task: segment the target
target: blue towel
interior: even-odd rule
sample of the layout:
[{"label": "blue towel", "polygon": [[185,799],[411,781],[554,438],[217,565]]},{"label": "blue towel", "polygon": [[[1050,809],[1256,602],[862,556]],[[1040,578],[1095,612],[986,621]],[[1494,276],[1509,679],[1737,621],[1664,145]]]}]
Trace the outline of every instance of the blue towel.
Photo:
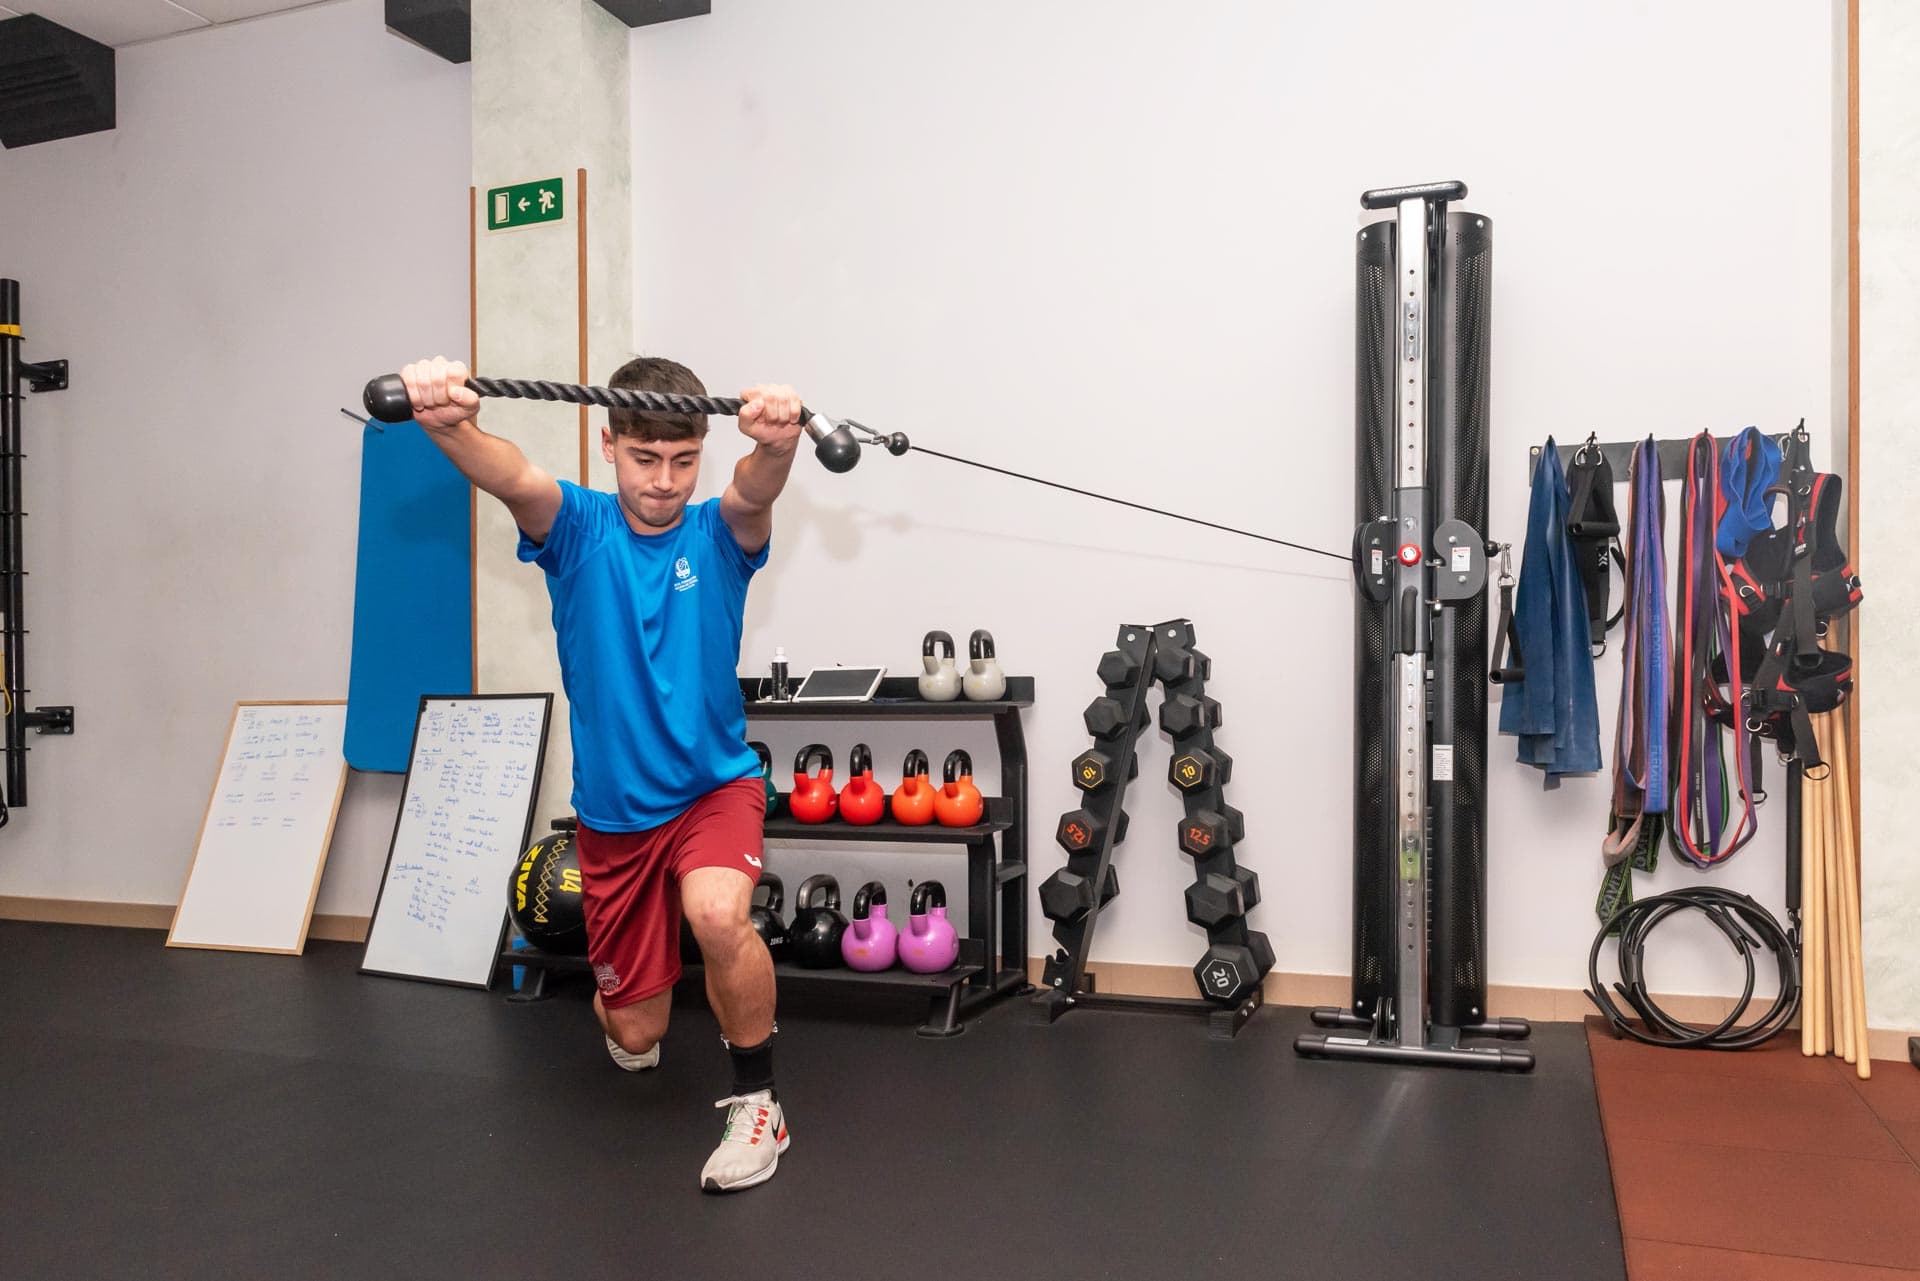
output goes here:
[{"label": "blue towel", "polygon": [[1601,766],[1596,692],[1585,591],[1578,569],[1577,553],[1566,526],[1571,497],[1555,442],[1549,436],[1534,476],[1521,571],[1515,597],[1514,616],[1525,679],[1503,685],[1499,733],[1518,737],[1518,761],[1544,770],[1549,787],[1559,775],[1596,772]]},{"label": "blue towel", "polygon": [[[1716,548],[1729,561],[1741,558],[1753,536],[1773,528],[1772,509],[1765,490],[1777,483],[1781,462],[1780,446],[1751,425],[1724,446],[1721,464],[1721,488],[1726,507],[1716,533]],[[1750,453],[1755,464],[1751,470],[1747,467]]]}]

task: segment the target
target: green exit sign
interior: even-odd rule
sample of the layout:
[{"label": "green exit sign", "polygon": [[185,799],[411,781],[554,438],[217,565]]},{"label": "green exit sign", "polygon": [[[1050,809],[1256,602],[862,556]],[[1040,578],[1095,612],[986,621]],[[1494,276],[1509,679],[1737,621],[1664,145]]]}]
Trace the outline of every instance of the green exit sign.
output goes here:
[{"label": "green exit sign", "polygon": [[491,231],[561,220],[564,214],[563,179],[555,178],[489,189],[487,193],[487,229]]}]

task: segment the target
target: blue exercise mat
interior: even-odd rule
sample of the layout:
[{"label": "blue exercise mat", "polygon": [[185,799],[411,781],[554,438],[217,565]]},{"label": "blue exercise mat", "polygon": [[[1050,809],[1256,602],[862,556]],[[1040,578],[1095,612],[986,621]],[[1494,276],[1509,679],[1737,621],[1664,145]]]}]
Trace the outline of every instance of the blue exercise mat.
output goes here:
[{"label": "blue exercise mat", "polygon": [[469,484],[414,421],[396,425],[368,425],[363,431],[360,512],[345,753],[349,765],[361,771],[405,772],[421,695],[472,694],[472,576]]}]

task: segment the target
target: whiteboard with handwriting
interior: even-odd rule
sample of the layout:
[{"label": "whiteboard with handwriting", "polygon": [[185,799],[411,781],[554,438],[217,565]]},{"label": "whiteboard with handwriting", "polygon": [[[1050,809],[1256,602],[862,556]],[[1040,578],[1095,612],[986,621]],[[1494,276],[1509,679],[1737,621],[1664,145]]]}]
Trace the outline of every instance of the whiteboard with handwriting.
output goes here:
[{"label": "whiteboard with handwriting", "polygon": [[488,987],[506,932],[507,885],[512,868],[528,842],[552,703],[552,694],[421,698],[402,802],[362,965],[362,972]]},{"label": "whiteboard with handwriting", "polygon": [[168,946],[292,953],[303,949],[347,774],[343,751],[345,702],[310,703],[237,703],[190,872],[167,939]]}]

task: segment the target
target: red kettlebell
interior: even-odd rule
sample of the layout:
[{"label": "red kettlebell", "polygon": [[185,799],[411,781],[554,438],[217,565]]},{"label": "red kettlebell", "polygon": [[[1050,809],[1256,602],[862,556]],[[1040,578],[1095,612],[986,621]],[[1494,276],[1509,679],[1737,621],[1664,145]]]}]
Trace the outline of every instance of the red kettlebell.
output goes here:
[{"label": "red kettlebell", "polygon": [[982,795],[973,782],[971,758],[967,752],[957,749],[949,753],[943,765],[944,784],[935,795],[933,805],[935,818],[941,825],[953,827],[971,826],[979,822],[985,809]]},{"label": "red kettlebell", "polygon": [[[832,783],[832,754],[826,746],[816,743],[807,745],[797,755],[794,768],[794,787],[788,798],[788,810],[796,820],[805,823],[824,823],[833,818],[837,808],[838,797]],[[820,762],[820,772],[816,775],[807,773],[817,756]]]},{"label": "red kettlebell", "polygon": [[927,755],[916,747],[908,753],[902,767],[903,780],[891,797],[891,812],[895,820],[904,825],[928,825],[934,820],[934,797],[937,790],[930,782],[930,763]]},{"label": "red kettlebell", "polygon": [[887,792],[873,778],[871,751],[866,743],[858,743],[851,751],[849,761],[849,780],[841,792],[839,801],[840,815],[848,824],[865,825],[878,822],[885,814],[887,807]]}]

